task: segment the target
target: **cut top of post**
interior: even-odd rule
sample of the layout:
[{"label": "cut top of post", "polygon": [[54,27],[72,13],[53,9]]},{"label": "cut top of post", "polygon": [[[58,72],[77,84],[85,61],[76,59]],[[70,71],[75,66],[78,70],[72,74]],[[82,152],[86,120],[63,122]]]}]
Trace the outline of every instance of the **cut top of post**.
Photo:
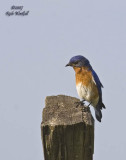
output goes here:
[{"label": "cut top of post", "polygon": [[51,126],[60,125],[70,125],[78,123],[83,122],[87,125],[94,125],[94,120],[92,116],[89,108],[84,112],[82,112],[82,106],[80,106],[76,107],[76,102],[79,102],[79,99],[72,97],[63,95],[60,95],[56,96],[47,96],[45,100],[45,108],[43,110],[43,116],[42,125],[53,125]]}]

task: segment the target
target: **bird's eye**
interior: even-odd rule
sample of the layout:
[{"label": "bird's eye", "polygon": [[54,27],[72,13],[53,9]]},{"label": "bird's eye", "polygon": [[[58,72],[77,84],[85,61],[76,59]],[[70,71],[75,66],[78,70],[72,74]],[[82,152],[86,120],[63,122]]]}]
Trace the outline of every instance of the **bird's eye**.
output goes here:
[{"label": "bird's eye", "polygon": [[79,61],[75,61],[77,62],[74,62],[74,64],[78,64]]}]

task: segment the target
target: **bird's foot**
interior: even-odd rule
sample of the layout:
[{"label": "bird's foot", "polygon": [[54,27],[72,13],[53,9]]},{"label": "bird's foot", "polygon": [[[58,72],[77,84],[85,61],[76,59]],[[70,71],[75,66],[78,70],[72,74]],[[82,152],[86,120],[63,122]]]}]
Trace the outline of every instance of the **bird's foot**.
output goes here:
[{"label": "bird's foot", "polygon": [[82,106],[81,111],[82,109],[82,113],[85,112],[89,112],[90,108],[87,106]]},{"label": "bird's foot", "polygon": [[87,105],[83,106],[82,107],[82,112],[87,112],[91,109],[90,108],[89,106],[90,106],[92,102],[91,102],[86,106]]},{"label": "bird's foot", "polygon": [[90,102],[87,107],[89,107],[90,106],[92,102]]},{"label": "bird's foot", "polygon": [[75,101],[76,107],[83,106],[84,106],[84,101],[86,100],[81,100],[83,101],[76,102]]}]

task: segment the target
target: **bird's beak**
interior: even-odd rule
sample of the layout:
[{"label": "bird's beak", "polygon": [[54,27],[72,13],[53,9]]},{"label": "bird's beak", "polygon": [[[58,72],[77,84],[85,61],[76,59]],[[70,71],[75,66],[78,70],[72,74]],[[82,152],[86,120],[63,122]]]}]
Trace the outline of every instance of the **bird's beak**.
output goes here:
[{"label": "bird's beak", "polygon": [[65,67],[70,66],[69,62],[68,65],[67,63]]}]

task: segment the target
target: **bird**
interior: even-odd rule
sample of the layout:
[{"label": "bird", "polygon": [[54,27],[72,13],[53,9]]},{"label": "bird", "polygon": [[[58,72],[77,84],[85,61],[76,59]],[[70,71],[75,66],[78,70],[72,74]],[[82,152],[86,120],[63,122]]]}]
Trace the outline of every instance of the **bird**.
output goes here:
[{"label": "bird", "polygon": [[81,104],[85,101],[86,101],[90,104],[88,106],[92,105],[94,108],[95,112],[95,116],[98,121],[101,122],[102,116],[102,111],[101,113],[102,108],[106,108],[102,100],[102,90],[103,86],[98,76],[92,67],[88,59],[81,55],[79,55],[72,57],[69,61],[69,62],[66,66],[66,67],[69,66],[73,67],[74,71],[75,71],[76,87],[78,95],[81,100]]}]

